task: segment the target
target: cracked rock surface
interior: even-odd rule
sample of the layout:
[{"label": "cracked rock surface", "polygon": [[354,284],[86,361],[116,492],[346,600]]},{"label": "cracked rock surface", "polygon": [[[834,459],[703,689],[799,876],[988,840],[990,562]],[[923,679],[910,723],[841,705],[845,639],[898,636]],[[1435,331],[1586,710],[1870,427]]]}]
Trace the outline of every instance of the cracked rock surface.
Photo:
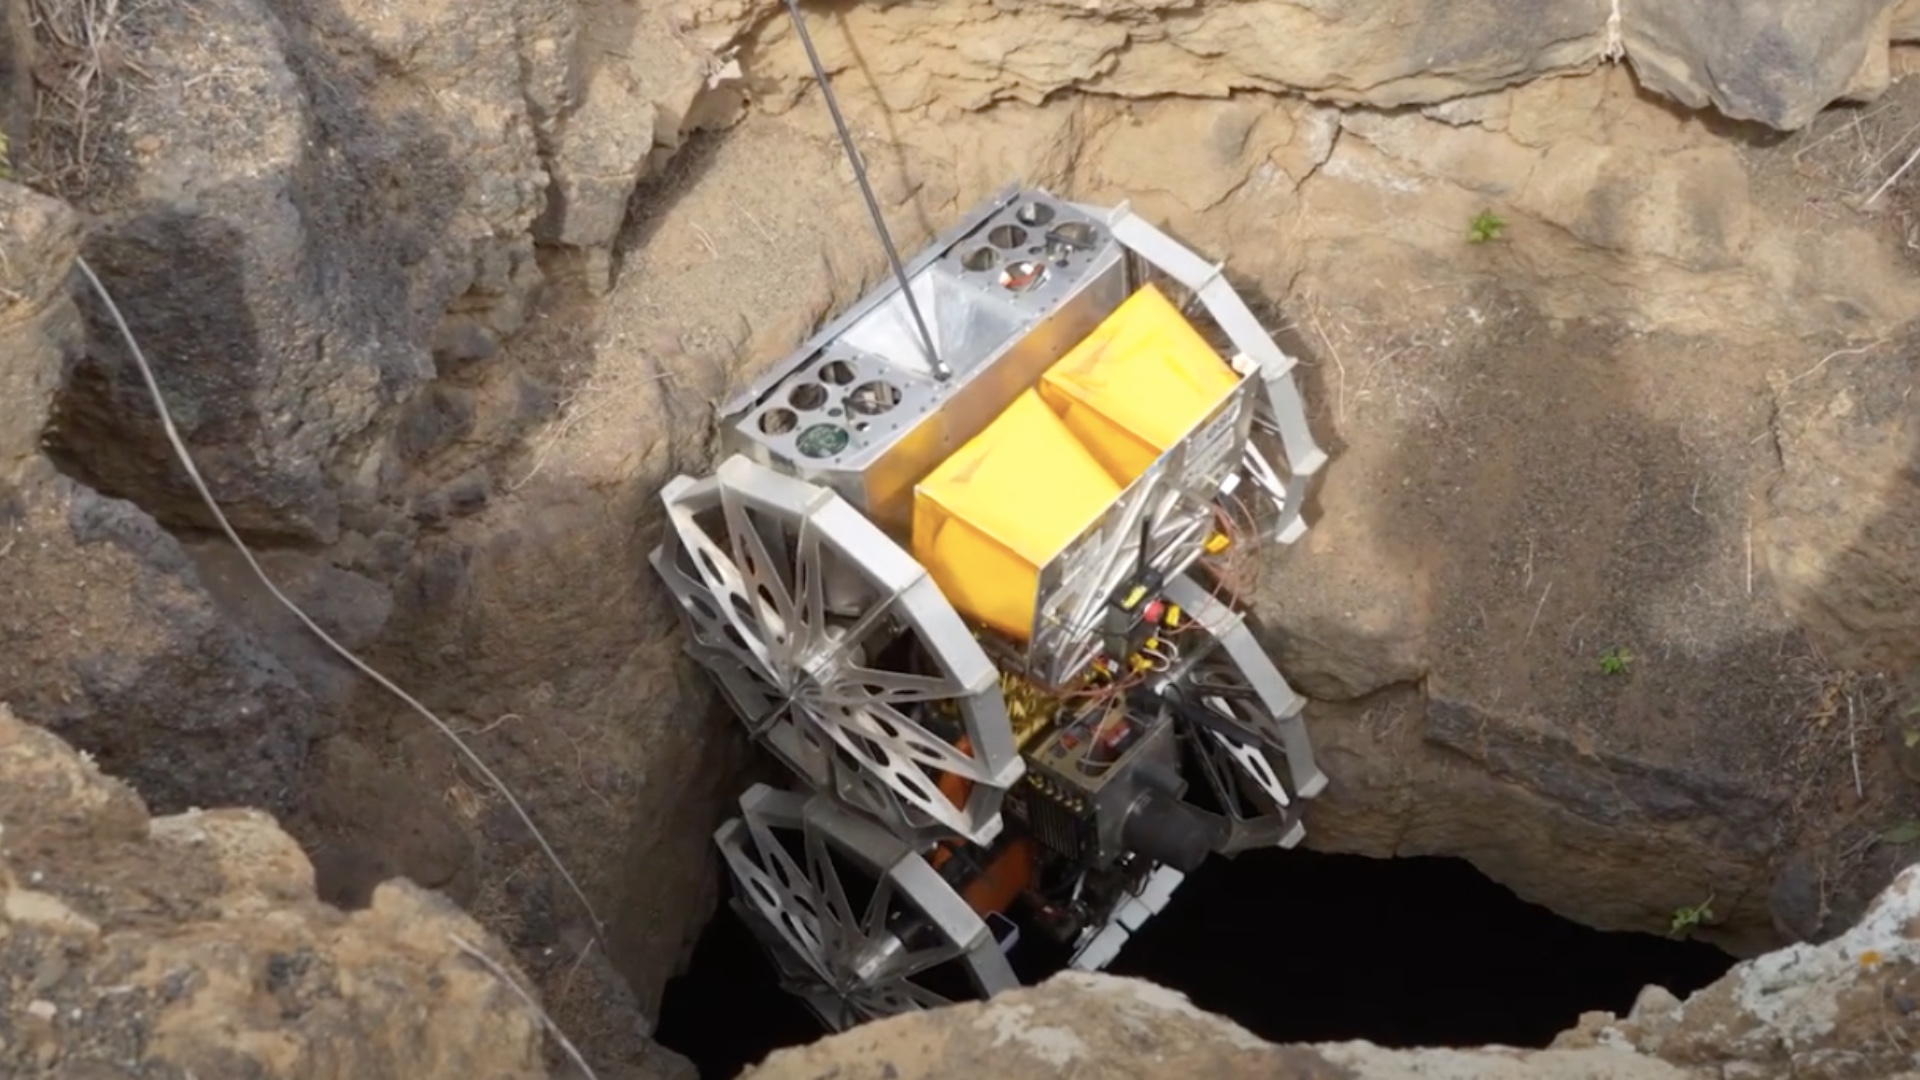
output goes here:
[{"label": "cracked rock surface", "polygon": [[498,956],[502,951],[487,932],[445,898],[400,880],[380,886],[367,909],[349,915],[315,899],[312,865],[266,813],[237,809],[150,817],[138,796],[58,739],[17,719],[0,704],[0,1073],[10,1077],[140,1078],[150,1080],[248,1076],[271,1080],[392,1080],[426,1077],[545,1078],[538,1021],[500,977],[461,951],[455,937]]}]

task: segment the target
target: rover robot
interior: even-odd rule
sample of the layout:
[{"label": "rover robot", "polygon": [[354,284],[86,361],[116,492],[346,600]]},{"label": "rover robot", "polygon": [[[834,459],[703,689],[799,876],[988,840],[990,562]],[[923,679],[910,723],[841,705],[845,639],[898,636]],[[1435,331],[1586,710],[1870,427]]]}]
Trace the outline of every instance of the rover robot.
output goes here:
[{"label": "rover robot", "polygon": [[1267,656],[1241,610],[1265,545],[1299,538],[1304,488],[1326,458],[1311,436],[1288,358],[1214,266],[1129,210],[1074,204],[1042,190],[1011,188],[988,200],[721,410],[721,463],[710,477],[676,477],[661,492],[671,524],[650,562],[678,603],[688,646],[753,737],[793,773],[791,788],[753,786],[715,837],[734,882],[734,906],[773,957],[785,984],[831,1028],[1009,990],[1023,937],[1086,970],[1103,968],[1206,856],[1300,842],[1302,805],[1325,787],[1301,719],[1302,702]]}]

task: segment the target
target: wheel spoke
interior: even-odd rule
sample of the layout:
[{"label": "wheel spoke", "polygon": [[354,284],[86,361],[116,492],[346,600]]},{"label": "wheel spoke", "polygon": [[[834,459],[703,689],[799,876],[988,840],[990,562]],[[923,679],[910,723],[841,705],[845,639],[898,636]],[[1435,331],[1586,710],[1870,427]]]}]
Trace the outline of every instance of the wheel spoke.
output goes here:
[{"label": "wheel spoke", "polygon": [[835,679],[819,693],[819,700],[841,705],[858,705],[873,701],[894,705],[943,701],[965,696],[967,691],[949,676],[891,672],[848,664]]},{"label": "wheel spoke", "polygon": [[883,977],[889,980],[908,980],[965,956],[966,950],[955,944],[947,943],[916,950],[896,956],[883,968]]},{"label": "wheel spoke", "polygon": [[796,534],[793,576],[799,625],[793,628],[794,656],[809,656],[823,644],[826,621],[824,567],[822,561],[823,548],[819,533],[810,517],[801,519]]},{"label": "wheel spoke", "polygon": [[890,876],[882,876],[869,900],[867,907],[861,918],[860,925],[864,935],[871,936],[885,929],[886,920],[891,912],[895,893],[894,885]]},{"label": "wheel spoke", "polygon": [[884,704],[872,703],[860,708],[838,708],[827,711],[833,721],[828,726],[841,729],[849,729],[893,755],[977,782],[988,778],[976,759],[927,731],[910,717]]},{"label": "wheel spoke", "polygon": [[852,909],[839,875],[836,871],[824,840],[816,831],[808,830],[805,841],[809,880],[826,902],[827,910],[822,912],[822,935],[829,950],[846,950],[855,948],[865,937]]},{"label": "wheel spoke", "polygon": [[747,595],[745,582],[722,550],[704,535],[696,534],[688,544],[693,550],[696,569],[715,601],[720,614],[738,633],[746,651],[745,659],[751,662],[762,676],[773,680],[775,669],[758,628],[742,618],[730,598],[739,598],[744,604]]},{"label": "wheel spoke", "polygon": [[748,585],[748,602],[752,605],[762,629],[762,642],[772,662],[782,666],[790,664],[793,657],[792,635],[797,613],[794,602],[771,554],[766,547],[760,529],[739,497],[730,489],[722,487],[722,506],[733,550],[735,567]]}]

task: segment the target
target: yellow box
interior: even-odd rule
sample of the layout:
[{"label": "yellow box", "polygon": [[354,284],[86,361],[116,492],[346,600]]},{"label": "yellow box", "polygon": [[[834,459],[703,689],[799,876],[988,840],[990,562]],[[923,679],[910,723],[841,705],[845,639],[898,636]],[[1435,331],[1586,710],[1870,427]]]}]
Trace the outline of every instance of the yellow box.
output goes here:
[{"label": "yellow box", "polygon": [[912,552],[962,615],[1023,643],[1030,637],[1040,569],[1116,501],[1121,488],[1032,389],[1021,395],[981,433],[935,468],[914,490]]},{"label": "yellow box", "polygon": [[1156,287],[1149,285],[1137,291],[1042,376],[1038,389],[1044,400],[1119,484],[1129,483],[1191,431],[1238,386],[1240,378]]}]

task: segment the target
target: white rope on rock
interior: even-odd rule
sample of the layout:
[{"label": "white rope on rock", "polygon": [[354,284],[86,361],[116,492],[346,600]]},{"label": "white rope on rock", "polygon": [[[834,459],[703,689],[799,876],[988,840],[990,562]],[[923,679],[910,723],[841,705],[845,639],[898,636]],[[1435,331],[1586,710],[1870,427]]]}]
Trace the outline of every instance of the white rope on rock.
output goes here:
[{"label": "white rope on rock", "polygon": [[131,354],[156,409],[169,444],[195,490],[223,532],[270,594],[302,623],[325,646],[423,717],[465,757],[509,804],[592,920],[596,937],[605,948],[604,926],[583,890],[514,793],[452,727],[415,698],[332,637],[274,583],[226,517],[200,473],[176,427],[147,358],[112,296],[86,261],[76,257],[76,264],[107,310]]}]

